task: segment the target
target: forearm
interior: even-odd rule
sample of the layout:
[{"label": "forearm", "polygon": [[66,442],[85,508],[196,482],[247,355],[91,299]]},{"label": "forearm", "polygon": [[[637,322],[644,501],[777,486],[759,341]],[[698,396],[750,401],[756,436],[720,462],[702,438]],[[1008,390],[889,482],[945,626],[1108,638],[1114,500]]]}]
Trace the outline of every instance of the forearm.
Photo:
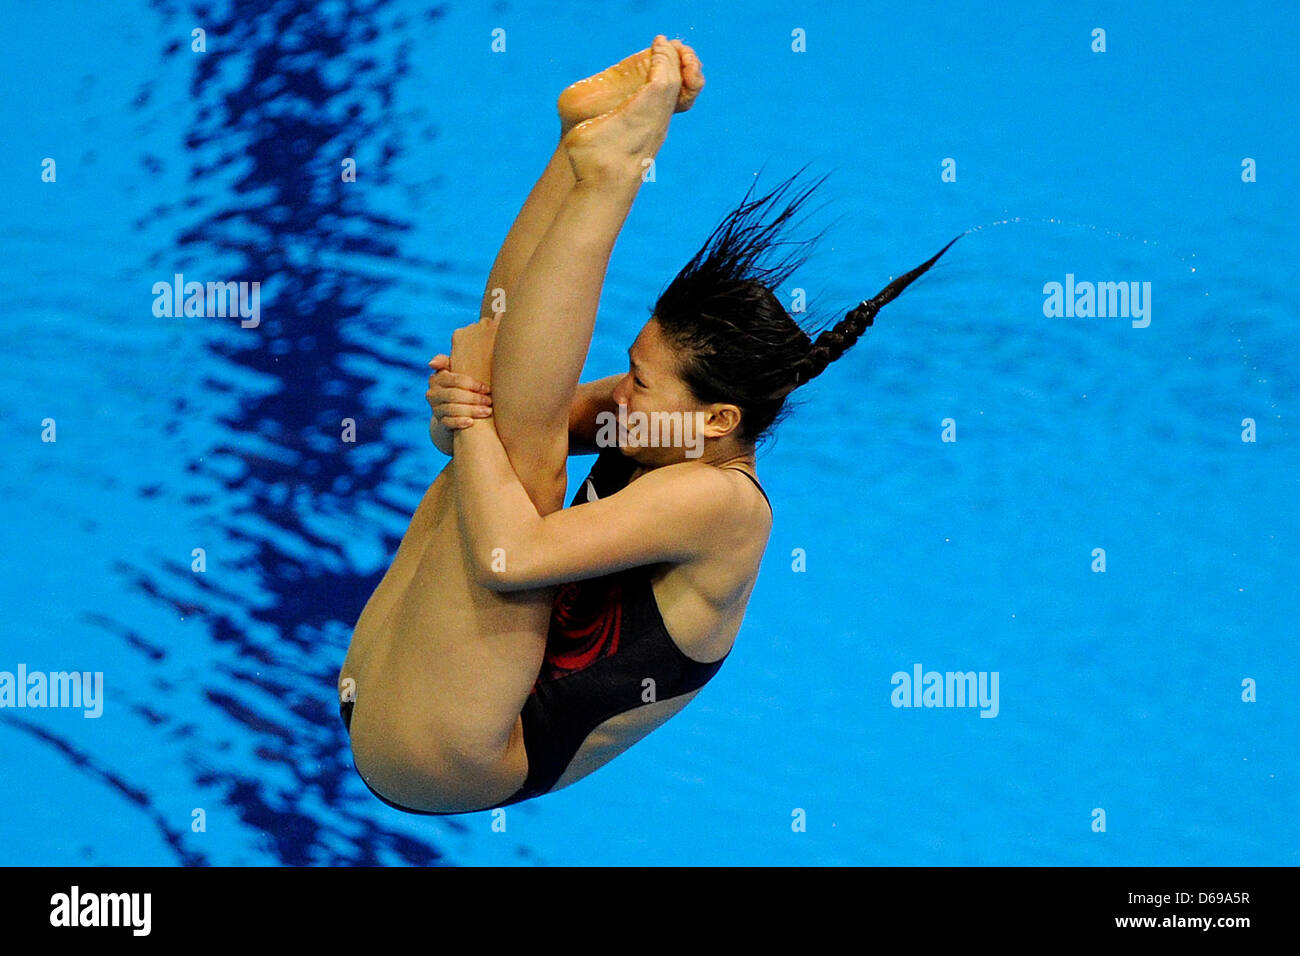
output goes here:
[{"label": "forearm", "polygon": [[507,308],[519,277],[542,237],[547,231],[566,195],[576,182],[572,167],[563,148],[557,146],[542,175],[531,191],[507,235],[490,271],[479,315],[493,315]]},{"label": "forearm", "polygon": [[543,520],[513,468],[492,420],[488,417],[454,433],[454,477],[461,533],[479,580],[491,576],[482,574],[484,567],[499,573],[510,571],[511,562],[522,562],[529,542],[535,536]]},{"label": "forearm", "polygon": [[600,451],[595,441],[599,430],[599,417],[602,413],[617,414],[617,404],[613,398],[613,390],[625,376],[621,373],[578,385],[570,413],[569,432],[571,453],[582,451]]},{"label": "forearm", "polygon": [[[578,385],[570,410],[569,437],[571,453],[600,451],[596,441],[600,423],[598,416],[603,413],[617,415],[617,404],[613,398],[613,391],[624,375],[617,374]],[[449,457],[454,455],[454,436],[456,429],[450,428],[434,415],[430,420],[429,434],[435,447]]]},{"label": "forearm", "polygon": [[583,383],[579,386],[584,404],[596,410],[616,410],[616,405],[613,398],[613,393],[617,385],[626,376],[620,373]]}]

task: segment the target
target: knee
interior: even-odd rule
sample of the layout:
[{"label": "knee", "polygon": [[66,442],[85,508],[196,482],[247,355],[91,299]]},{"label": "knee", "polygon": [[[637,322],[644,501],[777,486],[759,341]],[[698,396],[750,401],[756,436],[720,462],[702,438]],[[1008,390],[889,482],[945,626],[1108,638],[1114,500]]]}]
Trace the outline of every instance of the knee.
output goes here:
[{"label": "knee", "polygon": [[567,488],[567,470],[562,464],[558,469],[536,469],[527,475],[517,471],[526,492],[541,517],[562,509]]},{"label": "knee", "polygon": [[503,759],[471,738],[416,739],[405,734],[393,734],[374,741],[354,741],[352,745],[353,758],[358,772],[370,787],[398,805],[420,811],[437,813],[460,812],[483,806],[485,792],[496,792]]},{"label": "knee", "polygon": [[567,484],[567,467],[568,447],[567,433],[562,440],[540,444],[535,441],[525,441],[507,442],[502,435],[502,440],[512,467],[533,504],[543,516],[563,508]]},{"label": "knee", "polygon": [[437,739],[438,762],[449,769],[456,779],[467,781],[481,781],[498,773],[507,755],[509,741],[480,727],[447,728]]},{"label": "knee", "polygon": [[509,741],[480,725],[452,718],[433,722],[411,721],[392,728],[382,736],[381,748],[386,762],[407,767],[447,781],[471,781],[499,766],[505,755]]},{"label": "knee", "polygon": [[530,497],[538,511],[542,516],[561,510],[564,506],[564,501],[567,488],[567,474],[562,468],[558,475],[546,482],[540,483],[536,489],[535,493],[530,493]]}]

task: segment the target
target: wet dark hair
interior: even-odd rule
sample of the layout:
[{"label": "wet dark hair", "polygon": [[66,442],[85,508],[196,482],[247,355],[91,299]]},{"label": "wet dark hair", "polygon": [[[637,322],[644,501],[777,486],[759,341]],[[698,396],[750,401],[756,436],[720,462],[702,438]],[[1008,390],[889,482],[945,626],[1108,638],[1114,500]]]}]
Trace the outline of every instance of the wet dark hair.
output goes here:
[{"label": "wet dark hair", "polygon": [[[939,259],[960,235],[923,264],[894,280],[873,298],[862,302],[831,328],[820,331],[815,341],[790,315],[773,292],[804,264],[821,234],[799,243],[782,237],[786,225],[827,177],[820,177],[794,195],[777,215],[765,222],[765,215],[785,198],[803,169],[758,199],[751,199],[757,180],[751,184],[740,204],[724,217],[702,247],[661,293],[652,310],[666,339],[677,349],[677,373],[695,399],[702,403],[730,403],[742,410],[738,436],[744,441],[759,442],[786,415],[788,394],[817,376],[856,343],[878,311]],[[797,247],[770,264],[760,264],[770,249],[781,246]]]}]

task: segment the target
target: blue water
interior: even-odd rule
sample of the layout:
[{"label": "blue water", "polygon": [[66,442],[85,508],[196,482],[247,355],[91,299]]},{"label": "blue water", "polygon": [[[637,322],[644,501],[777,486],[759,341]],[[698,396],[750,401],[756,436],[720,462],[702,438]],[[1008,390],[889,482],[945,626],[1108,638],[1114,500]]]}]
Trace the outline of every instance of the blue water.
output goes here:
[{"label": "blue water", "polygon": [[[0,864],[1297,864],[1298,519],[1297,22],[1267,3],[869,5],[647,3],[631,5],[364,3],[7,3],[0,45],[3,440],[0,669],[102,671],[104,715],[0,708]],[[968,231],[932,270],[883,311],[863,341],[808,388],[757,469],[776,507],[772,541],[735,650],[719,674],[684,713],[580,784],[508,810],[505,833],[485,814],[436,819],[403,815],[373,800],[351,768],[333,686],[352,626],[442,458],[427,442],[426,363],[474,313],[495,251],[556,141],[555,94],[648,42],[655,32],[684,36],[700,52],[709,84],[694,111],[678,117],[614,253],[586,376],[616,373],[655,296],[764,166],[763,185],[810,163],[836,227],[785,289],[835,316]],[[261,280],[262,322],[153,316],[151,286],[179,272],[198,280]],[[999,673],[999,710],[891,707],[891,674],[924,669]],[[1043,285],[1076,280],[1151,282],[1151,319],[1044,317]],[[340,182],[342,158],[356,158],[358,182]],[[206,29],[207,53],[190,52],[192,28]],[[356,444],[337,440],[343,418],[356,421]],[[1090,52],[1093,28],[1106,28],[1107,53]],[[1258,182],[1242,182],[1243,158],[1257,162]],[[957,181],[940,181],[944,158],[956,159]]]}]

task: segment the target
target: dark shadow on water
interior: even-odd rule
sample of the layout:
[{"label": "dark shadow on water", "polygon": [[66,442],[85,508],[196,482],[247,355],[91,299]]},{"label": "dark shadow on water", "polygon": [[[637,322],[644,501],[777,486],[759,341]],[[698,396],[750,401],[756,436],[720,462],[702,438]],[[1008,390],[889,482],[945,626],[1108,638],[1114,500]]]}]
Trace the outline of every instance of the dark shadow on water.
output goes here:
[{"label": "dark shadow on water", "polygon": [[[384,569],[353,567],[336,535],[358,502],[382,500],[392,464],[408,448],[374,447],[399,412],[367,400],[376,382],[355,370],[360,356],[387,363],[364,343],[384,340],[394,321],[366,308],[389,282],[348,263],[403,260],[398,238],[408,225],[367,208],[370,191],[340,176],[344,157],[353,157],[365,172],[363,183],[384,186],[384,164],[407,151],[403,127],[389,113],[412,50],[411,19],[385,13],[386,3],[235,3],[195,18],[207,28],[209,52],[196,58],[190,92],[198,111],[187,142],[194,191],[201,193],[208,178],[239,170],[232,192],[180,236],[181,259],[217,254],[238,264],[230,276],[261,281],[265,296],[258,328],[233,328],[216,346],[221,360],[254,372],[273,385],[240,402],[237,417],[224,422],[231,438],[190,467],[197,473],[224,477],[224,539],[241,543],[258,598],[241,604],[248,619],[207,612],[211,641],[236,644],[243,667],[228,668],[203,692],[208,705],[255,742],[256,765],[236,768],[210,759],[195,785],[217,790],[247,825],[269,836],[275,859],[286,864],[367,864],[396,859],[421,865],[441,861],[439,849],[373,822],[384,817],[364,799],[343,800],[344,780],[356,784],[334,697],[342,648],[322,636],[348,632]],[[259,771],[267,767],[291,775],[293,789],[272,788]],[[346,419],[356,422],[356,445],[339,439]],[[440,11],[430,8],[418,28],[431,31]],[[391,555],[398,540],[387,534],[383,547]],[[173,578],[194,578],[179,566]],[[172,45],[169,56],[190,53]]]},{"label": "dark shadow on water", "polygon": [[[336,679],[351,628],[385,567],[357,566],[346,545],[366,513],[367,531],[390,557],[399,542],[393,526],[408,519],[413,500],[394,500],[394,462],[417,451],[386,439],[391,424],[411,414],[375,399],[377,380],[360,369],[391,369],[395,362],[368,342],[394,347],[395,319],[369,306],[400,274],[438,267],[405,255],[399,240],[409,224],[377,210],[373,198],[386,184],[384,167],[433,134],[432,126],[392,116],[396,86],[407,72],[416,37],[436,32],[442,11],[433,5],[415,14],[389,10],[387,3],[238,2],[190,8],[155,0],[166,66],[190,58],[192,115],[182,157],[189,167],[187,194],[159,203],[152,222],[170,222],[177,244],[158,248],[149,267],[161,275],[186,269],[205,279],[262,282],[261,323],[241,329],[238,319],[215,318],[214,357],[199,373],[202,392],[238,410],[219,422],[224,439],[192,452],[178,502],[211,518],[211,541],[240,559],[217,573],[196,574],[182,561],[118,565],[128,586],[188,620],[199,646],[172,647],[104,618],[98,624],[119,633],[144,668],[158,668],[157,695],[131,706],[157,729],[156,745],[182,760],[196,792],[234,810],[267,863],[331,865],[446,862],[442,849],[388,825],[394,813],[367,796],[353,769],[335,699]],[[163,831],[183,864],[214,862],[188,832]],[[179,659],[201,680],[188,702],[167,704],[181,682],[162,666]],[[340,177],[344,157],[355,157],[365,179],[349,184]],[[191,53],[188,33],[196,24],[206,30],[207,53]],[[206,414],[179,398],[169,408],[178,419]],[[339,438],[346,419],[355,421],[356,443]],[[446,817],[439,826],[463,835],[465,823]],[[372,532],[375,512],[394,519]],[[106,767],[100,778],[117,785]]]}]

